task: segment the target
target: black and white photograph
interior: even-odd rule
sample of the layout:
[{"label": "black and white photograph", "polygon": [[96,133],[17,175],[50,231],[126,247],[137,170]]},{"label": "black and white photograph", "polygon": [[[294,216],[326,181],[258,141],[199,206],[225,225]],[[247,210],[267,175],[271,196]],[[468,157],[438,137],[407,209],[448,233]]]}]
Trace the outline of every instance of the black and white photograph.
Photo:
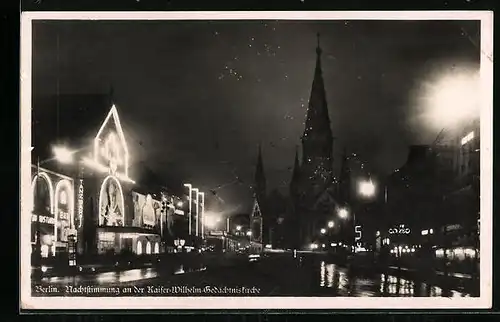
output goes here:
[{"label": "black and white photograph", "polygon": [[492,301],[492,131],[493,91],[492,12],[338,12],[24,12],[21,21],[21,149],[20,153],[21,307],[41,309],[291,309],[489,308]]}]

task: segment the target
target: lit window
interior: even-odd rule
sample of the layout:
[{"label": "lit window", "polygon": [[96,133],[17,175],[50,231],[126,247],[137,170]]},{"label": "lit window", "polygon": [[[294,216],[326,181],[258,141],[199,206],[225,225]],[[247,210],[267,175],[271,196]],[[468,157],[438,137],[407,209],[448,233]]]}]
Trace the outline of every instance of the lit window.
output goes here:
[{"label": "lit window", "polygon": [[139,255],[143,254],[142,253],[142,243],[143,242],[139,241],[137,243],[137,248],[136,253]]},{"label": "lit window", "polygon": [[159,254],[159,243],[157,242],[155,243],[154,252],[155,254]]},{"label": "lit window", "polygon": [[40,251],[41,249],[41,255],[43,258],[47,258],[48,256],[49,251],[49,247],[46,245],[42,245]]},{"label": "lit window", "polygon": [[151,254],[151,243],[148,241],[146,245],[146,254]]},{"label": "lit window", "polygon": [[474,132],[471,132],[467,134],[467,135],[462,138],[461,143],[463,145],[467,144],[469,142],[474,139]]}]

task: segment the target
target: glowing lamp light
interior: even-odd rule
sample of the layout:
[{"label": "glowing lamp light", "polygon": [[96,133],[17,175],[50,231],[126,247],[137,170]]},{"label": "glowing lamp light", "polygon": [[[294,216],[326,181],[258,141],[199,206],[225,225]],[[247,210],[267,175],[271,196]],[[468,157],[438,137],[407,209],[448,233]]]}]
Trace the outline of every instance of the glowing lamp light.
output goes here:
[{"label": "glowing lamp light", "polygon": [[371,197],[375,195],[375,187],[374,183],[370,180],[366,180],[368,181],[361,181],[359,184],[359,192],[362,196],[367,197]]},{"label": "glowing lamp light", "polygon": [[321,234],[325,234],[326,233],[326,229],[324,228],[323,228],[320,230]]},{"label": "glowing lamp light", "polygon": [[237,227],[236,225],[236,230],[239,231],[241,231],[242,227],[243,226],[238,225]]},{"label": "glowing lamp light", "polygon": [[62,163],[68,164],[73,162],[73,156],[74,152],[65,147],[61,146],[58,146],[53,148],[53,152],[56,160]]},{"label": "glowing lamp light", "polygon": [[177,207],[182,207],[183,206],[183,202],[181,201],[180,200],[177,204]]},{"label": "glowing lamp light", "polygon": [[246,235],[249,237],[253,236],[252,235],[252,232],[251,231],[247,231]]},{"label": "glowing lamp light", "polygon": [[335,224],[333,221],[329,221],[328,223],[328,227],[330,228],[333,228]]},{"label": "glowing lamp light", "polygon": [[343,208],[341,208],[338,212],[340,218],[345,219],[348,217],[349,213],[347,209]]}]

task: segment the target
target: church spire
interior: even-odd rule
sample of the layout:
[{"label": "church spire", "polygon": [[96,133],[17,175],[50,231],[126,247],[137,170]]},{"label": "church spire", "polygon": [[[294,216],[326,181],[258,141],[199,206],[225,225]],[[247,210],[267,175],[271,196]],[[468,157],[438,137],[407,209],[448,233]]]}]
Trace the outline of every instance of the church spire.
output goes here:
[{"label": "church spire", "polygon": [[261,144],[259,144],[258,155],[256,167],[255,178],[255,190],[254,192],[256,196],[259,203],[262,203],[264,198],[265,198],[266,192],[266,180],[264,170],[262,155],[262,151]]},{"label": "church spire", "polygon": [[320,44],[320,34],[318,31],[317,36],[317,46],[316,50],[318,62],[320,62],[320,58],[322,53],[322,50]]},{"label": "church spire", "polygon": [[296,145],[295,154],[294,165],[292,175],[290,186],[290,195],[293,196],[297,194],[297,190],[300,183],[300,165],[298,153],[298,148]]},{"label": "church spire", "polygon": [[330,125],[330,121],[326,98],[326,93],[322,73],[321,58],[322,50],[320,44],[320,37],[317,33],[316,64],[307,113],[304,132],[302,138],[302,160],[301,171],[305,178],[311,178],[313,185],[318,187],[328,183],[332,179],[333,173],[333,137]]},{"label": "church spire", "polygon": [[[316,60],[316,64],[309,102],[303,139],[305,140],[313,136],[321,136],[328,141],[333,141],[330,125],[330,119],[328,113],[325,88],[322,73],[321,58],[322,50],[320,46],[320,33],[317,34]],[[302,156],[307,158],[307,152]]]}]

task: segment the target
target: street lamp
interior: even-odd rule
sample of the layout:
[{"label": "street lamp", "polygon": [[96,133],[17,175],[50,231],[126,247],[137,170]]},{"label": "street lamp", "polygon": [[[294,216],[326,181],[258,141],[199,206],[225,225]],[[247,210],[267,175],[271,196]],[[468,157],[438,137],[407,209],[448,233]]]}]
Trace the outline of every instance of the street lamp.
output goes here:
[{"label": "street lamp", "polygon": [[63,146],[57,146],[53,148],[54,158],[55,159],[61,163],[66,164],[68,164],[73,162],[73,158],[74,152]]},{"label": "street lamp", "polygon": [[326,229],[324,228],[323,227],[320,231],[321,234],[326,234]]},{"label": "street lamp", "polygon": [[349,215],[349,213],[347,209],[346,208],[342,208],[338,210],[338,214],[341,219],[347,219]]},{"label": "street lamp", "polygon": [[183,185],[189,189],[189,198],[188,196],[189,201],[188,220],[188,233],[190,237],[192,233],[192,189],[192,185],[188,183],[187,183]]},{"label": "street lamp", "polygon": [[366,180],[359,182],[358,186],[360,195],[367,198],[373,197],[375,194],[375,189],[376,191],[375,184],[370,180]]},{"label": "street lamp", "polygon": [[328,224],[328,228],[333,228],[335,224],[334,221],[329,221]]}]

